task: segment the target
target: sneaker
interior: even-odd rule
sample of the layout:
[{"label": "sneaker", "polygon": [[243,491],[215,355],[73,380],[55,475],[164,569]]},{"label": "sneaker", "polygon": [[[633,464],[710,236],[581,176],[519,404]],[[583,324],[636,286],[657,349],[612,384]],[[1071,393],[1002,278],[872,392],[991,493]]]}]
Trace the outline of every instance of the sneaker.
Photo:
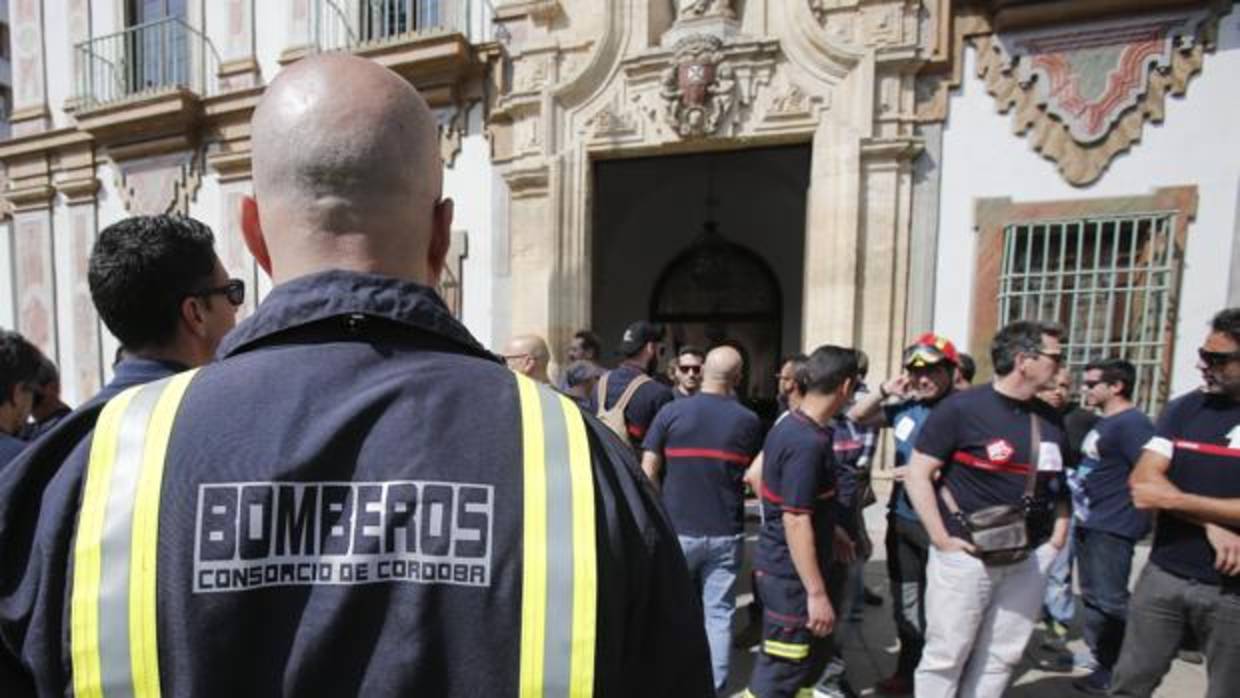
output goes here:
[{"label": "sneaker", "polygon": [[1090,674],[1072,682],[1073,688],[1082,693],[1091,695],[1103,696],[1108,695],[1111,681],[1111,673],[1109,670],[1099,667]]},{"label": "sneaker", "polygon": [[1088,649],[1080,652],[1069,652],[1065,649],[1057,652],[1042,664],[1047,670],[1066,672],[1079,671],[1096,671],[1099,667],[1096,660]]},{"label": "sneaker", "polygon": [[1048,620],[1045,624],[1043,632],[1043,639],[1041,644],[1043,649],[1060,651],[1065,650],[1069,631],[1066,625],[1054,620]]},{"label": "sneaker", "polygon": [[845,677],[841,675],[835,675],[837,676],[825,677],[816,684],[813,688],[812,694],[814,698],[858,698],[857,693],[853,690]]},{"label": "sneaker", "polygon": [[913,694],[914,685],[913,680],[909,677],[904,677],[897,674],[894,674],[878,682],[875,687],[878,693],[888,696],[904,696]]},{"label": "sneaker", "polygon": [[870,587],[863,587],[864,593],[864,603],[868,606],[878,607],[883,605],[883,597],[869,588]]}]

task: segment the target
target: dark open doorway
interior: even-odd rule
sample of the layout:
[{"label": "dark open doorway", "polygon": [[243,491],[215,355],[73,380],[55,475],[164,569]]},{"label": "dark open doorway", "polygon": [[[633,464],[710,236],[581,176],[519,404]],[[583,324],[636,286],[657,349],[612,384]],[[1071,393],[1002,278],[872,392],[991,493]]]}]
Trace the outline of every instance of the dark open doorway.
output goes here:
[{"label": "dark open doorway", "polygon": [[628,322],[641,318],[667,323],[671,348],[689,344],[707,349],[727,342],[738,347],[746,359],[746,376],[741,391],[747,402],[769,415],[774,403],[779,356],[800,349],[804,229],[810,158],[808,146],[787,146],[727,152],[599,162],[595,164],[592,308],[593,326],[611,350]]}]

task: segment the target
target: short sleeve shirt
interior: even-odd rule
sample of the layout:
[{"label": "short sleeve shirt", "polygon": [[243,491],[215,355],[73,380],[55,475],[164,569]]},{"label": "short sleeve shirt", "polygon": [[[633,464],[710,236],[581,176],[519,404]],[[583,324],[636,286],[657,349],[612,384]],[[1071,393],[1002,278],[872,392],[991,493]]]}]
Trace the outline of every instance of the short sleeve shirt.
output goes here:
[{"label": "short sleeve shirt", "polygon": [[833,437],[833,452],[837,485],[835,500],[837,510],[836,521],[855,539],[858,533],[854,514],[861,491],[862,479],[867,476],[874,443],[874,433],[872,429],[863,428],[841,414],[832,419],[831,426]]},{"label": "short sleeve shirt", "polygon": [[[635,445],[640,445],[659,410],[666,404],[673,400],[672,390],[658,381],[652,380],[640,386],[633,395],[624,412],[626,426],[631,442]],[[609,409],[616,403],[632,381],[645,374],[633,366],[623,364],[607,374],[607,390],[603,409]]]},{"label": "short sleeve shirt", "polygon": [[764,522],[760,530],[755,567],[764,573],[790,579],[798,578],[788,547],[782,516],[786,512],[809,514],[812,518],[819,567],[824,571],[831,558],[831,547],[834,524],[835,467],[832,447],[833,431],[819,425],[799,411],[793,411],[776,424],[768,435],[763,447],[763,480],[760,491],[764,513]]},{"label": "short sleeve shirt", "polygon": [[[991,384],[952,395],[940,403],[925,422],[916,444],[917,450],[943,462],[939,487],[949,487],[961,511],[966,514],[992,505],[1019,504],[1022,500],[1030,466],[1038,469],[1033,501],[1029,514],[1031,542],[1038,543],[1048,537],[1053,519],[1055,492],[1065,493],[1063,454],[1067,451],[1066,435],[1058,420],[1040,402],[1015,400],[998,393]],[[951,535],[970,539],[963,526],[943,505],[940,496],[940,512]],[[1031,412],[1038,419],[1041,433],[1037,454],[1033,454]]]},{"label": "short sleeve shirt", "polygon": [[1101,419],[1086,435],[1081,446],[1082,457],[1079,465],[1068,473],[1068,481],[1072,494],[1074,515],[1082,528],[1103,531],[1135,541],[1147,535],[1150,525],[1149,515],[1134,508],[1128,484],[1128,479],[1144,445],[1154,433],[1154,427],[1150,419],[1138,409],[1132,408]]},{"label": "short sleeve shirt", "polygon": [[660,410],[643,442],[643,449],[662,454],[665,461],[665,473],[662,488],[663,502],[676,532],[681,536],[704,537],[737,535],[743,532],[743,473],[761,446],[761,423],[756,414],[741,405],[733,397],[701,393],[673,401]]},{"label": "short sleeve shirt", "polygon": [[[1145,447],[1171,457],[1168,479],[1184,492],[1208,497],[1225,498],[1240,498],[1240,403],[1220,395],[1194,392],[1173,400],[1164,410],[1157,423],[1155,436]],[[1240,576],[1222,576],[1214,567],[1215,555],[1201,526],[1169,514],[1159,517],[1150,559],[1172,574],[1223,587],[1231,591],[1240,591]]]},{"label": "short sleeve shirt", "polygon": [[[907,465],[921,430],[936,402],[917,401],[905,402],[884,407],[884,412],[895,443],[897,467]],[[889,501],[889,512],[910,521],[917,521],[918,517],[909,500],[902,482],[895,481]]]}]

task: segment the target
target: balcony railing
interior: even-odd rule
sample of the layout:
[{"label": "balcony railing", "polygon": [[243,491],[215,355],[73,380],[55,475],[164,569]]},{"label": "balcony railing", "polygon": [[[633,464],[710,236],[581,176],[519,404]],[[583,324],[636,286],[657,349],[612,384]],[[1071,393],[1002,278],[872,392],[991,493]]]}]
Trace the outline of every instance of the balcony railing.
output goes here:
[{"label": "balcony railing", "polygon": [[203,97],[214,92],[220,57],[207,37],[181,19],[173,17],[133,26],[123,31],[82,42],[75,46],[76,97],[79,108],[89,108],[143,94],[173,88],[185,88]]},{"label": "balcony railing", "polygon": [[451,32],[463,34],[471,43],[484,43],[494,39],[494,10],[490,0],[312,0],[308,43],[319,51],[345,50],[372,45],[404,40],[425,34]]}]

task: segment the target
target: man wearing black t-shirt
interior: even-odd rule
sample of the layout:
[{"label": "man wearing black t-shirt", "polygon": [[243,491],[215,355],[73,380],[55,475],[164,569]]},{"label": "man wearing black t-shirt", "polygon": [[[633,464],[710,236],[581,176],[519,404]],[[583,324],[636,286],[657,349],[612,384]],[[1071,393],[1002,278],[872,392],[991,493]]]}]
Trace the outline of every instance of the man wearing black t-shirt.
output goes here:
[{"label": "man wearing black t-shirt", "polygon": [[735,584],[742,562],[744,508],[742,474],[761,446],[761,423],[756,414],[739,404],[735,397],[735,387],[742,377],[742,357],[733,347],[723,346],[713,349],[698,366],[704,369],[699,393],[676,400],[660,410],[643,442],[642,468],[653,483],[659,483],[666,463],[666,474],[660,487],[663,501],[685,555],[692,576],[702,596],[716,691],[721,691],[727,682],[732,620],[735,609]]},{"label": "man wearing black t-shirt", "polygon": [[[627,326],[617,351],[623,359],[618,367],[606,373],[599,381],[595,403],[598,418],[611,426],[607,413],[621,412],[625,435],[634,449],[639,448],[659,409],[673,399],[671,389],[650,377],[665,349],[663,341],[664,327],[639,320]],[[629,389],[634,382],[638,383],[630,394]]]},{"label": "man wearing black t-shirt", "polygon": [[1209,698],[1231,698],[1240,694],[1240,571],[1240,449],[1240,307],[1219,311],[1197,356],[1205,387],[1171,401],[1163,411],[1130,479],[1133,502],[1138,509],[1159,512],[1150,561],[1143,572],[1131,599],[1123,646],[1112,683],[1112,696],[1150,696],[1165,674],[1187,630],[1199,640],[1207,660]]},{"label": "man wearing black t-shirt", "polygon": [[1120,358],[1088,363],[1083,376],[1085,403],[1102,411],[1102,417],[1083,439],[1081,463],[1067,475],[1073,497],[1074,539],[1068,548],[1075,548],[1084,612],[1084,635],[1097,667],[1090,675],[1072,683],[1077,690],[1094,695],[1106,695],[1123,638],[1129,597],[1128,585],[1135,544],[1149,532],[1149,514],[1135,509],[1126,483],[1146,441],[1155,433],[1151,420],[1131,402],[1136,373],[1134,365]]},{"label": "man wearing black t-shirt", "polygon": [[848,400],[856,372],[856,351],[834,346],[823,346],[814,351],[797,373],[797,382],[805,392],[800,406],[772,429],[763,446],[761,497],[765,513],[756,552],[758,592],[764,606],[762,647],[751,675],[750,692],[758,698],[789,698],[810,687],[822,672],[829,655],[828,637],[836,621],[826,583],[826,570],[832,555],[834,477],[833,441],[830,420]]},{"label": "man wearing black t-shirt", "polygon": [[[1067,540],[1068,502],[1054,499],[1052,481],[1059,480],[1062,493],[1063,457],[1067,443],[1057,419],[1033,395],[1053,381],[1062,357],[1058,327],[1020,320],[1006,326],[995,335],[990,351],[996,376],[992,384],[954,394],[936,407],[921,430],[906,477],[907,491],[932,543],[927,570],[926,615],[926,643],[915,676],[915,694],[921,698],[965,696],[987,698],[1001,696],[1034,628],[1045,587],[1048,566]],[[1022,505],[1025,512],[1029,556],[1009,564],[984,563],[964,518],[969,514],[997,505]],[[1024,497],[1029,477],[1035,478],[1032,497]]]}]

